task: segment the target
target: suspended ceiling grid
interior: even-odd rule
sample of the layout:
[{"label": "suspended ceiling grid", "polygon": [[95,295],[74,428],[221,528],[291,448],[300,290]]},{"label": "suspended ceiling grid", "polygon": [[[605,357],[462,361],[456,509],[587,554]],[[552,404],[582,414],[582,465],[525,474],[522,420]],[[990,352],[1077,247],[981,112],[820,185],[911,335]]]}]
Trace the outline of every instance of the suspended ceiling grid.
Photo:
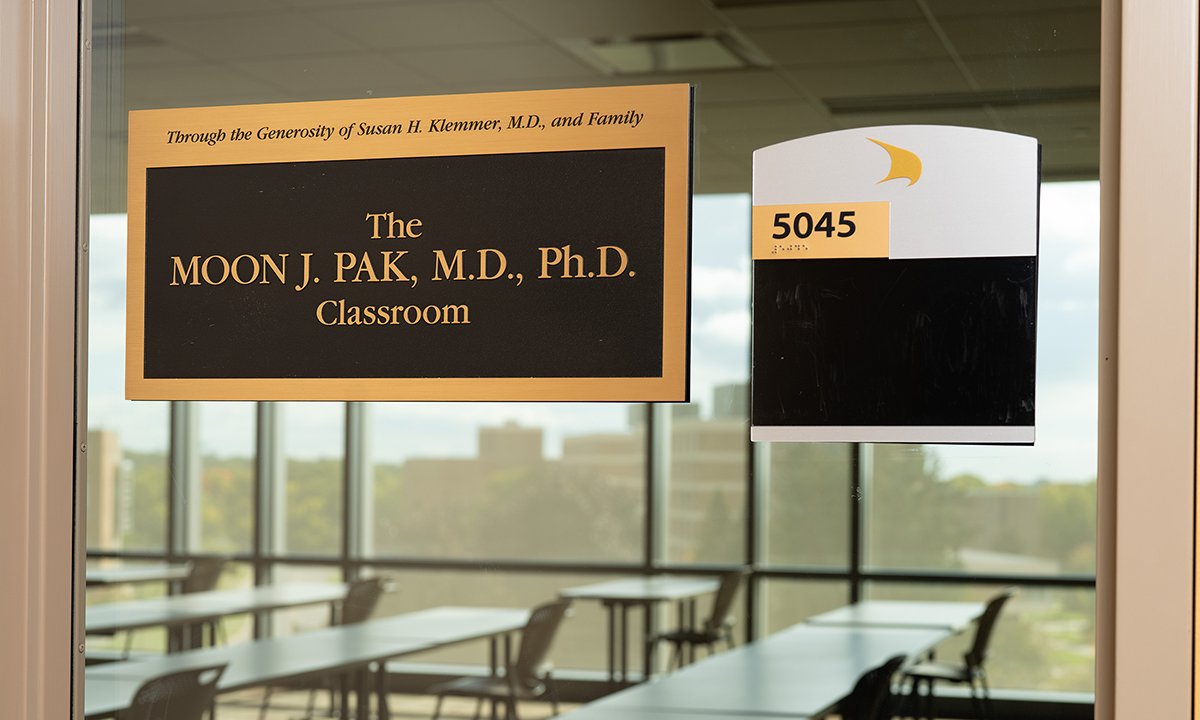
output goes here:
[{"label": "suspended ceiling grid", "polygon": [[[1047,178],[1095,178],[1098,166],[1099,0],[653,0],[127,0],[97,1],[95,15],[93,170],[98,185],[93,201],[95,211],[123,209],[124,110],[129,109],[686,81],[696,84],[696,192],[748,192],[751,150],[786,139],[841,128],[892,123],[938,123],[992,128],[1036,136],[1043,144]],[[738,67],[681,71],[621,72],[581,56],[574,48],[614,42],[651,44],[683,38],[733,43]]]}]

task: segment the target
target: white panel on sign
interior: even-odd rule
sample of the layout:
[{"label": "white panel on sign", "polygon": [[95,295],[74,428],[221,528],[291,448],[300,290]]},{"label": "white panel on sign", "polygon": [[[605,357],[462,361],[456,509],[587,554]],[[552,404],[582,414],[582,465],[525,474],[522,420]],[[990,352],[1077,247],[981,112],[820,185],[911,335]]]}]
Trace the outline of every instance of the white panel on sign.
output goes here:
[{"label": "white panel on sign", "polygon": [[1036,310],[1040,149],[1034,138],[971,128],[928,126],[896,126],[853,129],[792,140],[755,151],[752,211],[754,276],[752,400],[752,439],[761,441],[1032,444],[1035,437]]},{"label": "white panel on sign", "polygon": [[1039,147],[1035,138],[973,128],[915,125],[850,129],[787,141],[754,151],[753,201],[755,205],[824,204],[878,201],[890,203],[891,227],[890,258],[1023,256],[1036,254],[1038,199],[1037,173]]}]

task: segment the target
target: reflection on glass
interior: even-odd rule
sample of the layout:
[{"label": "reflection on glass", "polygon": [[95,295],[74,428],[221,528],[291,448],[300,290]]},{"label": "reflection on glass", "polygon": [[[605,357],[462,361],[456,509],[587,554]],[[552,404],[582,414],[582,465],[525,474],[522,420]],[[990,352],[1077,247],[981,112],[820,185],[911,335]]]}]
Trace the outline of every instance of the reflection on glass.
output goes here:
[{"label": "reflection on glass", "polygon": [[[329,626],[334,612],[329,604],[317,604],[281,609],[271,613],[271,635],[276,636],[284,636],[297,634]],[[277,564],[272,567],[272,584],[303,583],[342,583],[342,575],[340,569],[331,565],[309,565]]]},{"label": "reflection on glass", "polygon": [[[529,608],[555,599],[561,589],[613,579],[605,576],[570,574],[550,574],[494,573],[463,571],[427,571],[374,568],[372,574],[394,578],[395,592],[383,595],[375,616],[383,617],[446,605],[464,605],[485,607]],[[607,617],[599,602],[580,601],[573,603],[571,614],[561,627],[549,655],[557,672],[562,668],[600,670],[607,667]],[[438,662],[480,665],[487,663],[487,642],[479,641],[412,656],[413,663]],[[643,613],[636,611],[629,614],[629,638],[642,638]],[[632,648],[640,648],[640,644],[633,639]],[[631,661],[640,667],[636,658]]]},{"label": "reflection on glass", "polygon": [[373,545],[376,556],[423,557],[635,560],[642,551],[644,448],[643,406],[512,405],[372,404],[369,417],[374,519]]},{"label": "reflection on glass", "polygon": [[[991,639],[986,666],[989,682],[993,688],[1013,688],[1081,692],[1094,692],[1095,634],[1095,593],[1091,589],[1027,588],[1017,588],[1017,595],[1004,606]],[[985,601],[1004,587],[968,585],[961,586],[897,585],[867,584],[866,594],[869,599],[954,601]],[[973,638],[973,629],[938,646],[938,656],[950,662],[958,662]]]},{"label": "reflection on glass", "polygon": [[196,410],[200,451],[201,482],[198,500],[201,510],[200,551],[226,553],[251,550],[254,513],[254,477],[256,422],[255,405],[251,403],[202,403]]},{"label": "reflection on glass", "polygon": [[732,564],[744,562],[748,459],[749,296],[750,278],[748,225],[742,219],[749,211],[748,196],[743,194],[701,196],[694,199],[692,271],[693,275],[690,404],[670,406],[668,462],[665,483],[665,560],[674,563]]},{"label": "reflection on glass", "polygon": [[868,484],[868,563],[874,567],[951,569],[973,573],[1044,575],[1094,572],[1098,345],[1098,184],[1092,182],[1047,184],[1042,189],[1039,297],[1037,443],[1031,447],[947,446],[875,446],[870,454],[872,470]]},{"label": "reflection on glass", "polygon": [[848,583],[836,581],[805,581],[771,578],[760,582],[760,594],[764,621],[760,630],[762,636],[779,631],[801,622],[814,615],[846,605],[849,597]]},{"label": "reflection on glass", "polygon": [[766,502],[766,527],[764,557],[769,565],[818,565],[844,567],[849,564],[849,538],[852,446],[844,444],[777,444],[766,445],[761,457],[767,466],[765,494]]},{"label": "reflection on glass", "polygon": [[124,215],[98,215],[91,218],[88,344],[88,500],[87,547],[100,550],[165,550],[167,519],[167,453],[169,429],[169,406],[165,403],[132,402],[124,400],[125,324],[125,254],[126,232]]},{"label": "reflection on glass", "polygon": [[278,550],[301,555],[338,555],[342,544],[341,523],[343,500],[342,482],[344,477],[345,406],[337,403],[287,403],[281,405],[283,448],[286,461],[283,490],[285,507],[283,537],[278,538]]}]

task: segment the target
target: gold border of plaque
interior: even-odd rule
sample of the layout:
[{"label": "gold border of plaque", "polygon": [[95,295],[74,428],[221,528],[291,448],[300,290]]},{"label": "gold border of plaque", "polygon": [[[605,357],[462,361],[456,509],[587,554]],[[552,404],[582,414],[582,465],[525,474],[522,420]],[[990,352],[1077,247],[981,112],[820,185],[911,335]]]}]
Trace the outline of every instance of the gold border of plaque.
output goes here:
[{"label": "gold border of plaque", "polygon": [[[126,397],[132,400],[537,401],[684,401],[688,393],[688,284],[691,157],[691,87],[677,84],[187,108],[131,111],[129,117]],[[144,377],[145,218],[147,168],[410,157],[452,156],[639,148],[665,148],[664,193],[662,371],[659,377],[353,378],[148,378]],[[351,143],[331,143],[319,138],[291,138],[287,142],[205,143],[167,143],[169,131],[204,132],[212,128],[305,127],[396,122],[396,118],[480,118],[537,114],[544,119],[602,110],[622,113],[631,107],[644,115],[636,126],[613,132],[610,126],[574,127],[571,132],[417,133],[403,135],[403,143],[393,135],[358,137]]]}]

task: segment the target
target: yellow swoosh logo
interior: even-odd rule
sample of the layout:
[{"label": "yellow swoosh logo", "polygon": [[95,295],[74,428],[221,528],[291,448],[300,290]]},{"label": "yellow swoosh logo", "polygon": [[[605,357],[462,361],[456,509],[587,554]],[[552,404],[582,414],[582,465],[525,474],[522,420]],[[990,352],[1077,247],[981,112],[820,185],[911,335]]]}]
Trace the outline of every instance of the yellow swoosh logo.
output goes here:
[{"label": "yellow swoosh logo", "polygon": [[881,183],[895,179],[908,179],[908,186],[912,186],[920,179],[922,171],[922,162],[916,154],[910,151],[872,138],[867,138],[872,142],[878,145],[887,152],[891,160],[891,166],[887,176],[878,182]]}]

